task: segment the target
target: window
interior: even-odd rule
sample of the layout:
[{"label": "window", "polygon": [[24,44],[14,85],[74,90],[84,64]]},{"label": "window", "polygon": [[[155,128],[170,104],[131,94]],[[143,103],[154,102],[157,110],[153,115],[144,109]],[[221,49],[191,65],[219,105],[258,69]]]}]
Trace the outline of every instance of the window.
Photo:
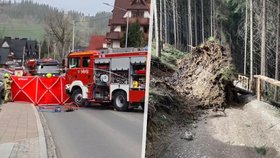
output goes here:
[{"label": "window", "polygon": [[121,32],[125,32],[126,30],[126,26],[122,26],[121,28]]},{"label": "window", "polygon": [[79,57],[77,58],[69,58],[69,65],[68,63],[69,67],[70,68],[76,68],[80,67],[80,58]]},{"label": "window", "polygon": [[132,17],[144,17],[144,11],[140,11],[136,10],[138,11],[132,11]]},{"label": "window", "polygon": [[149,31],[149,29],[146,25],[144,28],[144,33],[148,33]]},{"label": "window", "polygon": [[83,57],[83,67],[89,67],[90,63],[90,58],[88,57]]}]

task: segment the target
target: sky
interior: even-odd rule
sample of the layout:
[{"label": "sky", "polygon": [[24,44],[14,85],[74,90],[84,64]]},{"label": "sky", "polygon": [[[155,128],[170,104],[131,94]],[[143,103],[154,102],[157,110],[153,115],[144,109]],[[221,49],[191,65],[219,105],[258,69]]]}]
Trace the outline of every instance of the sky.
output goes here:
[{"label": "sky", "polygon": [[[111,12],[113,8],[114,7],[107,6],[103,4],[104,2],[107,3],[114,5],[115,0],[32,0],[33,2],[37,2],[41,4],[48,4],[51,6],[56,7],[60,9],[67,10],[72,10],[79,11],[86,14],[85,15],[91,14],[89,15],[94,15],[98,12],[103,11]],[[19,2],[22,0],[16,0]]]}]

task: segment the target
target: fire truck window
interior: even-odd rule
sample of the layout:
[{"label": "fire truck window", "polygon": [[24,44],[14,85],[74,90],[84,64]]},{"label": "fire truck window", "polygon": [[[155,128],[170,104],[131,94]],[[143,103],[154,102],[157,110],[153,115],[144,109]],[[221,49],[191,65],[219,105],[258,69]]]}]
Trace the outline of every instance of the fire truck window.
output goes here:
[{"label": "fire truck window", "polygon": [[69,68],[76,68],[80,67],[80,58],[70,58],[69,61]]},{"label": "fire truck window", "polygon": [[83,60],[83,67],[89,67],[90,63],[90,58],[88,57],[84,57]]}]

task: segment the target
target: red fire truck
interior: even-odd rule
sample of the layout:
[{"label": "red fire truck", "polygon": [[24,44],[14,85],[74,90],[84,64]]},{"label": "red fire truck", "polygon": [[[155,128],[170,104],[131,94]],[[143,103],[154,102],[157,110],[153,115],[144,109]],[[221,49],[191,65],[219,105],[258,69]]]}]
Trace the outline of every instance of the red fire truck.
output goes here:
[{"label": "red fire truck", "polygon": [[143,51],[118,53],[102,53],[98,51],[87,51],[83,52],[74,52],[69,54],[67,60],[66,83],[66,93],[70,95],[72,99],[77,105],[82,106],[87,102],[101,103],[112,103],[115,109],[119,111],[123,111],[127,110],[129,106],[144,106],[146,75],[146,64],[147,52]]}]

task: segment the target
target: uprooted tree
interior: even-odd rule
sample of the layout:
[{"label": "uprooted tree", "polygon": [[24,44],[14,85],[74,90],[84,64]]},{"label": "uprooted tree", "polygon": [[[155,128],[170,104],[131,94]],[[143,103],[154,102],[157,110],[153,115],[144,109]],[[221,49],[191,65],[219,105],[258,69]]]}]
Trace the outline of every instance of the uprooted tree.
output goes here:
[{"label": "uprooted tree", "polygon": [[235,88],[233,84],[234,76],[234,67],[233,67],[229,51],[227,49],[213,41],[209,41],[204,44],[193,49],[191,57],[186,58],[180,61],[178,70],[173,76],[169,78],[169,82],[174,88],[174,89],[182,94],[190,97],[199,100],[199,105],[203,107],[207,107],[222,108],[228,103],[236,99],[236,92]]}]

